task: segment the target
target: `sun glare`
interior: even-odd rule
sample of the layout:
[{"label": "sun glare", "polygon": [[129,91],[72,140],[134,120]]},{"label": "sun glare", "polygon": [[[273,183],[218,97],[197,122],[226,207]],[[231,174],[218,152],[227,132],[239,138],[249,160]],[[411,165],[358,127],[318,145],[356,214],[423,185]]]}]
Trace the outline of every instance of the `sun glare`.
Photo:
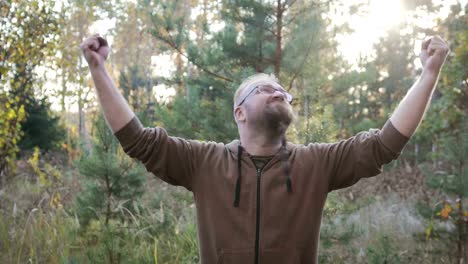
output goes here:
[{"label": "sun glare", "polygon": [[[354,63],[362,57],[372,56],[372,48],[375,42],[381,37],[390,29],[395,26],[404,21],[405,15],[405,10],[400,0],[389,1],[387,0],[370,0],[361,12],[351,15],[345,14],[340,20],[345,20],[350,26],[354,30],[353,34],[337,37],[340,44],[340,49],[343,55],[349,62]],[[348,1],[349,5],[360,3],[364,1]]]},{"label": "sun glare", "polygon": [[405,11],[400,0],[389,1],[387,0],[371,0],[369,7],[369,15],[368,22],[369,20],[368,26],[381,30],[387,30],[393,26],[398,24],[403,21]]}]

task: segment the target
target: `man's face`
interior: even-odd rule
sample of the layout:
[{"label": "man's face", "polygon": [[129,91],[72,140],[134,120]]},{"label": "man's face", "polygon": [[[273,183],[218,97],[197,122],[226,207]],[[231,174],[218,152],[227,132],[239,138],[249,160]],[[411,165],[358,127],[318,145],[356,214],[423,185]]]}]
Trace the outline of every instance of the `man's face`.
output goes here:
[{"label": "man's face", "polygon": [[244,113],[246,122],[263,129],[270,131],[285,132],[287,128],[293,120],[293,112],[290,104],[292,97],[280,85],[274,82],[257,82],[245,88],[241,93],[236,103]]}]

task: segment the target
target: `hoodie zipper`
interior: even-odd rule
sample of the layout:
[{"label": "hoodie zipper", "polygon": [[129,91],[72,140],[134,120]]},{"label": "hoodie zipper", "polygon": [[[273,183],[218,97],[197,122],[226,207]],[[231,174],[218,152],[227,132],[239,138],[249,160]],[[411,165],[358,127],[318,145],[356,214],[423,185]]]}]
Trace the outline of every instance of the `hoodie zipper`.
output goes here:
[{"label": "hoodie zipper", "polygon": [[[260,201],[261,195],[261,178],[262,172],[274,158],[273,156],[271,159],[262,166],[262,168],[256,168],[257,176],[257,185],[256,206],[256,224],[255,245],[255,264],[259,264],[260,262],[260,253],[259,255],[260,247],[260,221],[261,205]],[[255,167],[258,167],[255,163],[251,157],[251,159]]]},{"label": "hoodie zipper", "polygon": [[256,215],[256,228],[255,247],[255,264],[259,264],[259,246],[260,240],[259,242],[260,234],[260,204],[261,176],[261,169],[257,169],[257,188]]}]

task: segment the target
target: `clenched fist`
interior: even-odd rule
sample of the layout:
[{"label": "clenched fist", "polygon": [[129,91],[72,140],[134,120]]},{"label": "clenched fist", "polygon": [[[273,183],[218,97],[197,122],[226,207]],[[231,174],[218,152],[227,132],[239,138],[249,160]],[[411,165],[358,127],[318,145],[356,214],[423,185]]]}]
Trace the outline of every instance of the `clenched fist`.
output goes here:
[{"label": "clenched fist", "polygon": [[431,37],[422,42],[420,58],[424,69],[427,70],[438,73],[443,65],[448,54],[449,50],[448,44],[441,38],[438,36],[434,36],[436,37]]},{"label": "clenched fist", "polygon": [[94,67],[102,65],[107,58],[109,53],[109,49],[108,42],[103,38],[97,34],[96,34],[84,40],[80,45],[80,47],[89,66]]}]

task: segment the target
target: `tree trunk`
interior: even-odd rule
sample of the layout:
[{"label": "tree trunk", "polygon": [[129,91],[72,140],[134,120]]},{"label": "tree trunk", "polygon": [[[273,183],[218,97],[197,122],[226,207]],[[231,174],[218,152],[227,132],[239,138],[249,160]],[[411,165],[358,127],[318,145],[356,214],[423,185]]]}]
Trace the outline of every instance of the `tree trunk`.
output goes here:
[{"label": "tree trunk", "polygon": [[[81,139],[83,149],[87,151],[89,148],[87,141],[86,135],[85,124],[85,118],[83,109],[86,96],[83,90],[84,82],[84,78],[80,78],[78,94],[78,104],[79,126],[79,132]],[[85,26],[87,25],[86,20],[87,20],[86,16],[81,13],[76,21],[79,34],[79,39],[85,39]],[[79,56],[79,60],[78,69],[83,65],[83,56]],[[86,72],[79,70],[81,76],[85,76]]]},{"label": "tree trunk", "polygon": [[281,0],[277,0],[277,10],[276,31],[276,58],[274,68],[275,75],[278,79],[280,75],[280,74],[282,58],[282,36],[283,18],[283,14],[284,10],[282,5]]},{"label": "tree trunk", "polygon": [[6,170],[5,162],[3,161],[1,161],[0,164],[0,191],[6,184],[6,174],[5,170]]},{"label": "tree trunk", "polygon": [[79,132],[80,136],[83,146],[84,149],[87,149],[87,143],[85,125],[84,120],[83,101],[82,97],[82,93],[80,92],[78,96],[78,106],[79,124]]}]

